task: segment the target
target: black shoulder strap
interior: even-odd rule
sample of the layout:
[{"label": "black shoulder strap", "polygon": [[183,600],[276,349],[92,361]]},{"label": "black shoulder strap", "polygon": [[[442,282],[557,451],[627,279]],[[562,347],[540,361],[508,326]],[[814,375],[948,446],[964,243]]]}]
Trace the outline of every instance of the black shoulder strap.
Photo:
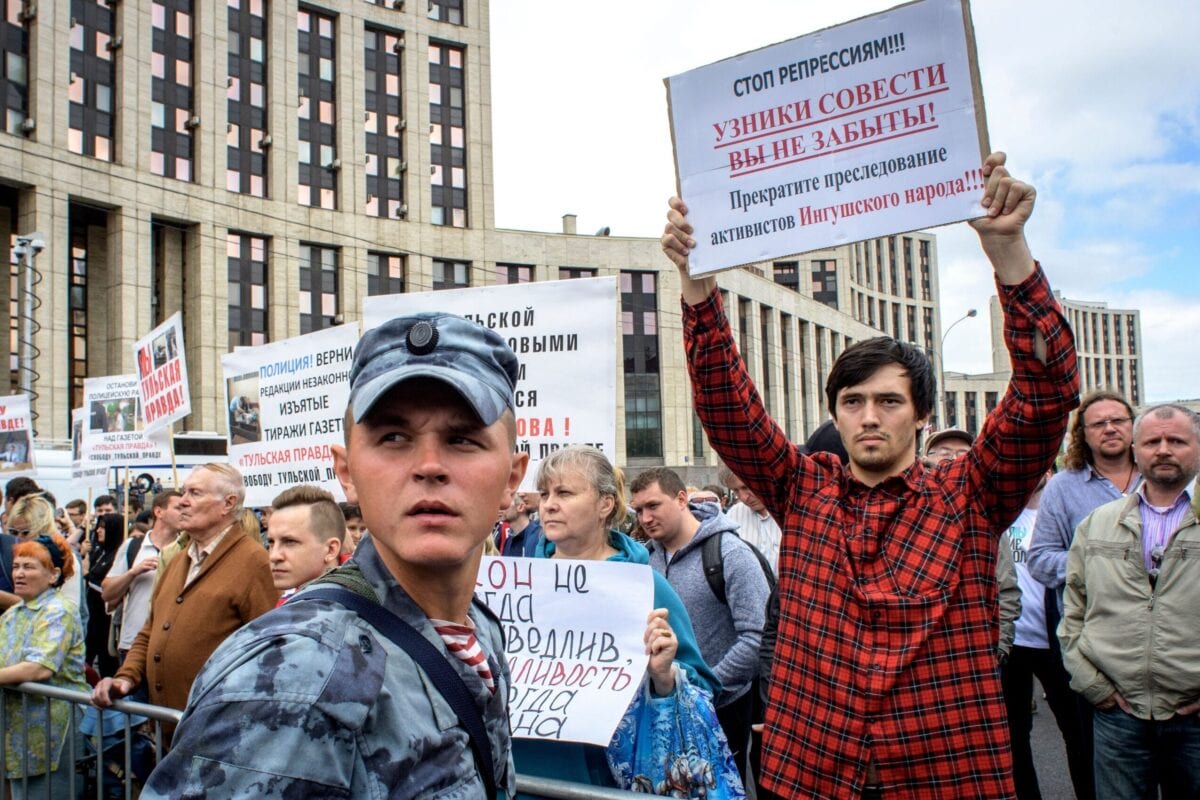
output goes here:
[{"label": "black shoulder strap", "polygon": [[15,538],[8,534],[5,534],[0,537],[0,567],[3,571],[3,577],[8,584],[9,590],[13,589],[11,581],[12,575],[13,551]]},{"label": "black shoulder strap", "polygon": [[725,532],[721,531],[705,539],[702,546],[702,560],[705,577],[713,593],[720,603],[726,605],[727,601],[721,540]]},{"label": "black shoulder strap", "polygon": [[131,537],[126,548],[126,565],[127,569],[131,569],[142,544],[144,536]]},{"label": "black shoulder strap", "polygon": [[482,717],[465,683],[440,652],[412,626],[379,604],[342,587],[331,585],[311,589],[300,594],[289,602],[318,599],[328,600],[349,608],[409,654],[428,676],[455,712],[461,724],[470,737],[473,754],[489,800],[496,799],[496,785],[491,747]]}]

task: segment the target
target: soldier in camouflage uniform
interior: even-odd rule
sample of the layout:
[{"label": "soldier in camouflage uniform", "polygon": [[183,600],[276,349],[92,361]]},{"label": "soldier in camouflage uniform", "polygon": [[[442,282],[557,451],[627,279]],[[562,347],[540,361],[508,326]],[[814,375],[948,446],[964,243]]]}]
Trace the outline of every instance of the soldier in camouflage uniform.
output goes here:
[{"label": "soldier in camouflage uniform", "polygon": [[[335,468],[351,502],[358,502],[372,537],[363,540],[351,562],[312,585],[333,582],[385,606],[437,647],[463,680],[483,716],[492,751],[498,795],[515,794],[506,702],[509,680],[499,623],[473,596],[480,555],[498,511],[507,507],[524,474],[528,456],[516,452],[512,396],[519,362],[497,334],[456,316],[426,313],[393,320],[367,333],[355,348],[345,447],[334,448]],[[449,704],[407,653],[350,609],[326,600],[305,599],[303,593],[234,634],[214,654],[197,679],[170,752],[151,777],[143,797],[216,797],[479,798],[487,796],[466,734]]]}]

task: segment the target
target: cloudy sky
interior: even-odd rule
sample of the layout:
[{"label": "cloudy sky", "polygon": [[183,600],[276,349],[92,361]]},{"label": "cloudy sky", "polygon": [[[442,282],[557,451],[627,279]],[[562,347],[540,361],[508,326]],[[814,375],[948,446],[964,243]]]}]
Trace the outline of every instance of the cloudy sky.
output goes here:
[{"label": "cloudy sky", "polygon": [[[1200,397],[1200,90],[1195,46],[1200,37],[1200,4],[1193,0],[1158,0],[1140,5],[1106,0],[976,0],[972,7],[992,147],[1008,151],[1011,171],[1037,185],[1040,199],[1026,235],[1054,284],[1067,298],[1141,310],[1147,397],[1150,401]],[[875,0],[739,0],[623,0],[567,6],[550,0],[497,0],[491,5],[496,224],[503,228],[560,231],[562,213],[576,213],[581,233],[610,226],[614,235],[658,237],[675,180],[662,78],[730,56],[897,5]],[[994,288],[973,232],[962,224],[938,229],[942,316],[947,323],[976,307],[981,316],[961,323],[946,341],[946,369],[972,372],[991,370],[985,308]]]}]

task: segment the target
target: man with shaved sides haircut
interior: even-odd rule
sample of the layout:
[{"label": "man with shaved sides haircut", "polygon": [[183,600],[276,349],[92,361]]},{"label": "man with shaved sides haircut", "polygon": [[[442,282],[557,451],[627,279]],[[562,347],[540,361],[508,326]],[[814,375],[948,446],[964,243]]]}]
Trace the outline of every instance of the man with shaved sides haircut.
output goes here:
[{"label": "man with shaved sides haircut", "polygon": [[[203,796],[278,798],[317,797],[491,798],[515,793],[507,703],[510,684],[499,620],[473,598],[479,564],[498,512],[509,506],[526,470],[528,455],[516,451],[514,401],[519,361],[499,335],[459,316],[428,312],[397,318],[367,332],[356,347],[351,373],[345,445],[333,447],[335,471],[349,501],[358,504],[371,536],[362,538],[350,562],[309,584],[279,608],[236,634],[212,658],[199,678],[170,753],[153,774],[143,798]],[[276,512],[269,531],[276,536],[282,510]]]}]

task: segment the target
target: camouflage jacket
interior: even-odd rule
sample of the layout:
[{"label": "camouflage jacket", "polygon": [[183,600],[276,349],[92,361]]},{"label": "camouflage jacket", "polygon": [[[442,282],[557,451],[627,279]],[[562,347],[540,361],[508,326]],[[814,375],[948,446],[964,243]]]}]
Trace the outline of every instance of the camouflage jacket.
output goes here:
[{"label": "camouflage jacket", "polygon": [[[302,601],[302,594],[238,630],[218,648],[197,678],[168,756],[158,765],[141,797],[150,798],[437,798],[473,800],[486,796],[474,763],[468,735],[441,694],[406,653],[347,608],[322,600]],[[499,623],[476,602],[469,613],[498,685],[493,696],[474,672],[449,653],[428,619],[390,575],[369,538],[363,538],[351,563],[331,574],[333,581],[383,602],[442,651],[472,689],[483,714],[493,752],[499,797],[516,793],[506,703],[510,681]]]}]

